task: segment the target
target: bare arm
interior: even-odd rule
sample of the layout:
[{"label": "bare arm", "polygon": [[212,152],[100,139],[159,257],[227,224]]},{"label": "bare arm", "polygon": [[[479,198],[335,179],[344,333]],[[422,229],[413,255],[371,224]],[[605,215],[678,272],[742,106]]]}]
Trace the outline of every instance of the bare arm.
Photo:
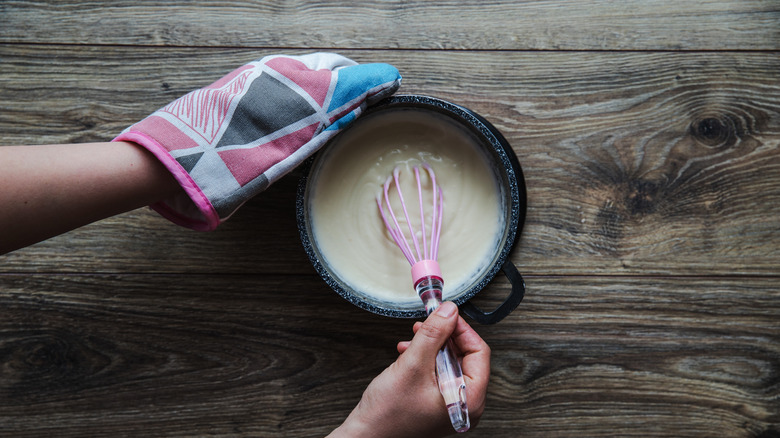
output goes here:
[{"label": "bare arm", "polygon": [[0,146],[0,255],[63,233],[98,220],[150,204],[173,195],[181,189],[166,169],[146,150],[131,142],[112,142],[60,145],[22,146]]}]

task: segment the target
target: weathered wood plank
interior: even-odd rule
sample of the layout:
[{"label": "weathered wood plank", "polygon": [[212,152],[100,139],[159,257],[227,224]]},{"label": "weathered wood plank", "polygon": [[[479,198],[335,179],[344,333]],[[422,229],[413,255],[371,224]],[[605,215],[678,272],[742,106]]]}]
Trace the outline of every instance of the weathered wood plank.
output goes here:
[{"label": "weathered wood plank", "polygon": [[0,6],[0,42],[245,47],[329,47],[375,49],[398,48],[414,49],[559,50],[777,50],[780,46],[780,7],[773,1],[747,0],[711,1],[679,0],[674,2],[633,0],[620,2],[579,0],[566,2],[502,0],[486,1],[411,1],[341,2],[321,1],[268,2],[244,1],[220,2],[164,2],[142,1],[102,3],[4,1]]},{"label": "weathered wood plank", "polygon": [[[398,65],[404,76],[402,92],[430,94],[463,104],[486,116],[504,132],[522,161],[529,189],[529,215],[523,238],[512,259],[527,276],[527,298],[511,316],[496,326],[476,327],[494,350],[487,411],[474,436],[643,437],[780,437],[780,168],[780,7],[773,1],[532,1],[248,2],[138,2],[0,2],[0,144],[51,143],[105,140],[160,106],[250,60],[272,53],[334,49],[363,62],[384,61]],[[172,225],[146,210],[129,212],[0,258],[0,436],[322,436],[342,421],[371,379],[395,358],[394,343],[410,336],[411,321],[380,318],[348,304],[316,278],[298,241],[293,205],[297,175],[291,175],[251,202],[216,233],[194,233]],[[476,300],[485,308],[493,307],[509,288],[499,276]]]},{"label": "weathered wood plank", "polygon": [[[778,433],[780,407],[772,401],[780,387],[778,352],[777,287],[774,279],[754,280],[739,278],[686,278],[680,279],[563,277],[527,279],[531,292],[506,324],[500,323],[485,335],[498,357],[499,364],[493,367],[492,393],[496,410],[489,410],[483,432],[500,434],[509,421],[526,436],[715,436],[746,437],[769,436]],[[749,399],[767,401],[762,408],[752,409],[740,401]],[[747,418],[756,413],[762,420]],[[501,425],[495,430],[491,418]]]},{"label": "weathered wood plank", "polygon": [[[483,114],[504,132],[520,158],[528,184],[529,213],[523,237],[513,259],[525,274],[577,274],[581,273],[687,275],[714,274],[779,275],[780,257],[780,90],[777,80],[780,58],[770,53],[550,53],[357,51],[344,53],[361,61],[388,61],[398,66],[405,78],[401,92],[430,94],[455,101]],[[123,128],[193,88],[202,86],[242,63],[269,53],[265,51],[1,46],[0,51],[4,80],[1,90],[0,144],[92,141],[109,139]],[[63,271],[312,273],[298,244],[294,216],[295,174],[256,199],[215,234],[195,233],[171,226],[150,213],[138,210],[0,258],[2,272]]]},{"label": "weathered wood plank", "polygon": [[[37,437],[55,429],[60,437],[135,435],[174,436],[321,436],[345,418],[369,381],[395,358],[394,343],[411,336],[411,321],[376,316],[350,305],[313,276],[91,275],[2,275],[0,281],[0,436]],[[519,308],[499,325],[475,327],[493,348],[492,373],[486,413],[474,436],[507,437],[590,436],[713,436],[750,437],[780,431],[780,297],[774,279],[718,278],[655,279],[651,278],[529,277],[529,293]],[[506,292],[506,286],[499,281],[484,291],[483,305]]]}]

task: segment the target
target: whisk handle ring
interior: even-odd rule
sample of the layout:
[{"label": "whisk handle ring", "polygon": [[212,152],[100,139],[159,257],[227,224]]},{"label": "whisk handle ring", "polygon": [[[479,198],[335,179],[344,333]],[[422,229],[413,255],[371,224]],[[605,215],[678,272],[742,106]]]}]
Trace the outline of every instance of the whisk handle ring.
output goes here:
[{"label": "whisk handle ring", "polygon": [[416,287],[420,280],[429,277],[435,277],[441,279],[443,278],[440,266],[438,262],[434,260],[422,260],[412,265],[411,273],[414,287]]}]

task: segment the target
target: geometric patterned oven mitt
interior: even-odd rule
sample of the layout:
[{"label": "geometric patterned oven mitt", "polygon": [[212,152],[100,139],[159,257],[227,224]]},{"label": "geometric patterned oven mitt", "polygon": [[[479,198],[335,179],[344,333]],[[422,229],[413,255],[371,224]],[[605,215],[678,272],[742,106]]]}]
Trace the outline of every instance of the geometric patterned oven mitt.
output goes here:
[{"label": "geometric patterned oven mitt", "polygon": [[130,141],[145,147],[161,161],[185,190],[177,199],[168,199],[150,207],[173,222],[197,230],[212,230],[229,217],[242,205],[317,151],[323,144],[362,113],[366,106],[392,94],[399,88],[401,78],[397,70],[388,64],[358,64],[348,58],[332,53],[316,53],[300,56],[268,56],[240,67],[209,86],[194,91],[172,102],[122,132],[114,141]]}]

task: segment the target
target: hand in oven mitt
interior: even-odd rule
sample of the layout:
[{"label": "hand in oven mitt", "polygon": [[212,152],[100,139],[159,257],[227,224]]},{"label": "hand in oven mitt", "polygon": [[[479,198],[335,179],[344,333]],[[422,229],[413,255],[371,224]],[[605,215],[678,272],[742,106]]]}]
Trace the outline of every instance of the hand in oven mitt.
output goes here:
[{"label": "hand in oven mitt", "polygon": [[166,166],[184,190],[179,197],[151,205],[154,210],[175,223],[198,230],[212,230],[229,217],[244,203],[294,168],[315,152],[328,140],[362,113],[366,106],[394,93],[400,85],[401,77],[395,68],[387,64],[360,64],[334,53],[315,53],[301,56],[269,56],[242,66],[209,86],[194,91],[172,102],[122,132],[114,141],[132,141],[148,149]]}]

